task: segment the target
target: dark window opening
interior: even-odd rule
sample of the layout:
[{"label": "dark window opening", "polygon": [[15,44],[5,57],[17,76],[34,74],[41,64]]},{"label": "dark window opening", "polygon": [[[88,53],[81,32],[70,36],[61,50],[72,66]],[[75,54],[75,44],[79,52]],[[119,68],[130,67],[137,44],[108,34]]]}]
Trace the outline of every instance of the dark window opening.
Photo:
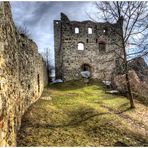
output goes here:
[{"label": "dark window opening", "polygon": [[98,39],[96,39],[96,43],[98,43]]},{"label": "dark window opening", "polygon": [[40,78],[38,73],[37,78],[38,88],[38,92],[40,92]]},{"label": "dark window opening", "polygon": [[30,83],[28,86],[28,90],[30,90]]},{"label": "dark window opening", "polygon": [[86,41],[88,44],[88,39]]},{"label": "dark window opening", "polygon": [[102,53],[104,53],[106,49],[106,44],[104,42],[100,42],[102,43],[99,43],[99,51]]}]

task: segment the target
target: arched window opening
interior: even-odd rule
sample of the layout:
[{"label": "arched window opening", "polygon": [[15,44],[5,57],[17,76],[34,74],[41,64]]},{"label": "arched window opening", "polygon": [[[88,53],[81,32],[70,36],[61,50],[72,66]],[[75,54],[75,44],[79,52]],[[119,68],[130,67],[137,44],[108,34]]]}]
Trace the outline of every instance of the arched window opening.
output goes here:
[{"label": "arched window opening", "polygon": [[84,50],[84,43],[78,43],[78,50]]},{"label": "arched window opening", "polygon": [[88,34],[92,34],[92,28],[88,28]]},{"label": "arched window opening", "polygon": [[75,27],[75,34],[78,34],[79,32],[79,28],[77,27]]},{"label": "arched window opening", "polygon": [[100,42],[99,45],[99,49],[100,53],[104,53],[106,49],[106,44],[104,42]]}]

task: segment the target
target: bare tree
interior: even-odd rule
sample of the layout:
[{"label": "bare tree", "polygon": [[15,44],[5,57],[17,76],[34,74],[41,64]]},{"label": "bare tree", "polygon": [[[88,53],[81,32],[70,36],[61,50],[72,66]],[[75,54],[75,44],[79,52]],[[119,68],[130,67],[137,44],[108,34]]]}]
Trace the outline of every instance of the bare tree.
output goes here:
[{"label": "bare tree", "polygon": [[127,93],[130,101],[130,106],[131,108],[135,108],[134,102],[133,99],[129,77],[128,70],[129,72],[128,62],[132,61],[134,56],[135,57],[140,57],[147,56],[148,54],[148,38],[147,40],[148,32],[148,3],[146,2],[140,2],[130,1],[132,2],[126,1],[116,1],[108,2],[102,1],[104,2],[96,2],[96,6],[105,21],[110,23],[114,23],[119,20],[120,20],[119,26],[122,31],[121,33],[117,32],[119,36],[121,39],[122,45],[119,45],[117,42],[116,45],[120,46],[123,51],[123,56],[118,55],[120,59],[121,58],[123,62],[124,71],[126,78]]},{"label": "bare tree", "polygon": [[43,53],[42,54],[43,58],[45,62],[48,76],[48,81],[51,82],[51,76],[55,68],[51,63],[51,60],[49,54],[50,49],[49,48],[45,48]]}]

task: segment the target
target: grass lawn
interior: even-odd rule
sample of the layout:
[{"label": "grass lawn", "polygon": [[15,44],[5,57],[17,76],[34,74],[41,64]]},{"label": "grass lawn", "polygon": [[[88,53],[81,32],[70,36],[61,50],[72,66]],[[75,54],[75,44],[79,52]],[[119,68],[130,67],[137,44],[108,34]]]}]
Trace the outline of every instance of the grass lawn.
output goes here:
[{"label": "grass lawn", "polygon": [[[148,119],[146,115],[148,115],[148,108],[140,103],[136,102],[136,109],[129,110],[129,101],[125,97],[106,94],[104,89],[100,83],[96,80],[91,80],[90,84],[86,86],[81,80],[77,81],[71,81],[63,83],[57,84],[53,84],[46,88],[43,93],[41,98],[37,102],[33,104],[25,114],[22,121],[22,125],[20,131],[19,131],[17,140],[18,146],[112,146],[116,145],[125,144],[131,146],[148,146],[148,141],[145,139],[148,139],[147,127]],[[53,100],[45,100],[46,97],[51,97]]]}]

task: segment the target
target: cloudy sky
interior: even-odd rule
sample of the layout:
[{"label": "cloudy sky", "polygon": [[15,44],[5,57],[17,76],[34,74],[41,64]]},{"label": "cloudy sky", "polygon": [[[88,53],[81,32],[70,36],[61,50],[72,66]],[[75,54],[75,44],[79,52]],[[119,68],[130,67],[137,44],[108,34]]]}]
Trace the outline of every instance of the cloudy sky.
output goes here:
[{"label": "cloudy sky", "polygon": [[21,2],[15,1],[17,2],[11,2],[12,12],[13,17],[14,21],[17,26],[24,26],[29,30],[31,34],[31,38],[37,43],[39,50],[39,52],[44,52],[42,51],[46,48],[50,48],[51,59],[54,59],[54,49],[53,20],[57,20],[60,19],[60,13],[63,12],[68,16],[70,20],[76,20],[80,21],[87,20],[89,19],[88,14],[91,14],[92,16],[96,15],[95,2],[88,2],[90,1],[84,2],[86,1],[80,2],[76,1],[74,2],[70,1],[60,2],[56,1],[42,2]]}]

